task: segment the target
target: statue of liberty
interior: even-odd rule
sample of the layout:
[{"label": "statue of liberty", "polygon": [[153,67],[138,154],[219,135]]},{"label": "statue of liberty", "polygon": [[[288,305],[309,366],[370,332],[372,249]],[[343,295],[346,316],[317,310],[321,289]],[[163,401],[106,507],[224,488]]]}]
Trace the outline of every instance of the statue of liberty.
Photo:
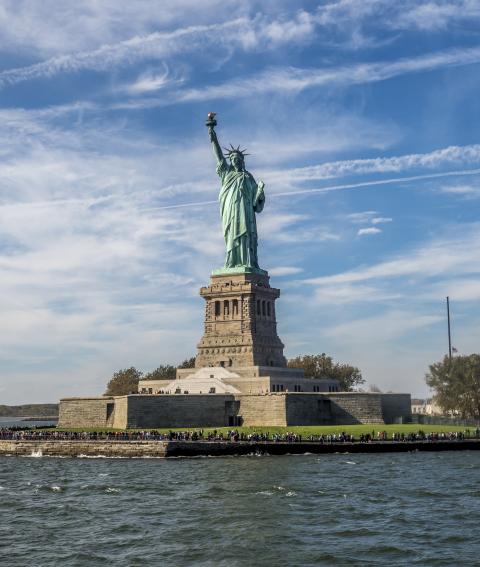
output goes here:
[{"label": "statue of liberty", "polygon": [[[261,180],[258,185],[253,177],[245,168],[245,150],[231,146],[224,155],[218,141],[214,127],[216,126],[215,113],[209,113],[206,124],[209,130],[209,135],[217,162],[217,173],[220,177],[222,186],[219,195],[220,209],[224,236],[226,247],[226,257],[224,269],[217,272],[232,271],[266,273],[258,266],[257,247],[257,233],[255,213],[260,213],[263,209],[265,200],[264,189],[264,184]],[[225,158],[229,159],[229,164]]]}]

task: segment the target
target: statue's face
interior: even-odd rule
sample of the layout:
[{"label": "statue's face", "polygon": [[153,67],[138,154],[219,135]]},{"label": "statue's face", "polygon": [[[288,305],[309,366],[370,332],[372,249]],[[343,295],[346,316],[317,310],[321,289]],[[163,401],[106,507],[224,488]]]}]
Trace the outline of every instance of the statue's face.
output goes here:
[{"label": "statue's face", "polygon": [[244,168],[244,160],[241,154],[235,152],[230,155],[230,160],[232,165],[236,171],[242,171]]}]

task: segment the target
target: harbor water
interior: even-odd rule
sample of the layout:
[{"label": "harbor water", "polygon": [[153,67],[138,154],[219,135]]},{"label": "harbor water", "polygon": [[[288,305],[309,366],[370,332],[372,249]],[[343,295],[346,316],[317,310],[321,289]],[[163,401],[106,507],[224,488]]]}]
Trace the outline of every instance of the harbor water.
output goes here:
[{"label": "harbor water", "polygon": [[0,457],[0,564],[7,566],[99,566],[103,565],[216,566],[405,565],[480,565],[480,451],[459,452],[388,454],[355,454],[159,459],[48,458],[36,453],[29,457]]}]

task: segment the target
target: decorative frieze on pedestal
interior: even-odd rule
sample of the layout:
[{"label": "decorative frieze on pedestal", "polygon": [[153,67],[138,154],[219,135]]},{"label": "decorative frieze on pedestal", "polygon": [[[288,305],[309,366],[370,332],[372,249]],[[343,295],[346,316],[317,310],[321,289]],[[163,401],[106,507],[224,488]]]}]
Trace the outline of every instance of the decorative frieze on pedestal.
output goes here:
[{"label": "decorative frieze on pedestal", "polygon": [[210,286],[201,288],[200,295],[206,300],[205,321],[205,332],[197,348],[196,367],[214,366],[235,367],[265,366],[286,367],[286,360],[283,354],[284,346],[277,334],[275,311],[275,300],[280,296],[280,290],[269,286],[269,274],[249,273],[211,275]]}]

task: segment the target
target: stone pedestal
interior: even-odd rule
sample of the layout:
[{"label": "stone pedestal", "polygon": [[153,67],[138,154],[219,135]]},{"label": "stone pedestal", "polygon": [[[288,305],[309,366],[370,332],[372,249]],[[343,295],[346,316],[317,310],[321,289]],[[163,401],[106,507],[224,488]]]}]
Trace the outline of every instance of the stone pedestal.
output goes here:
[{"label": "stone pedestal", "polygon": [[225,273],[212,275],[210,285],[201,288],[200,295],[206,300],[205,329],[203,337],[197,346],[196,367],[221,366],[229,368],[259,366],[286,367],[286,360],[283,354],[284,346],[277,334],[275,311],[275,301],[280,295],[280,290],[269,286],[268,273]]}]

